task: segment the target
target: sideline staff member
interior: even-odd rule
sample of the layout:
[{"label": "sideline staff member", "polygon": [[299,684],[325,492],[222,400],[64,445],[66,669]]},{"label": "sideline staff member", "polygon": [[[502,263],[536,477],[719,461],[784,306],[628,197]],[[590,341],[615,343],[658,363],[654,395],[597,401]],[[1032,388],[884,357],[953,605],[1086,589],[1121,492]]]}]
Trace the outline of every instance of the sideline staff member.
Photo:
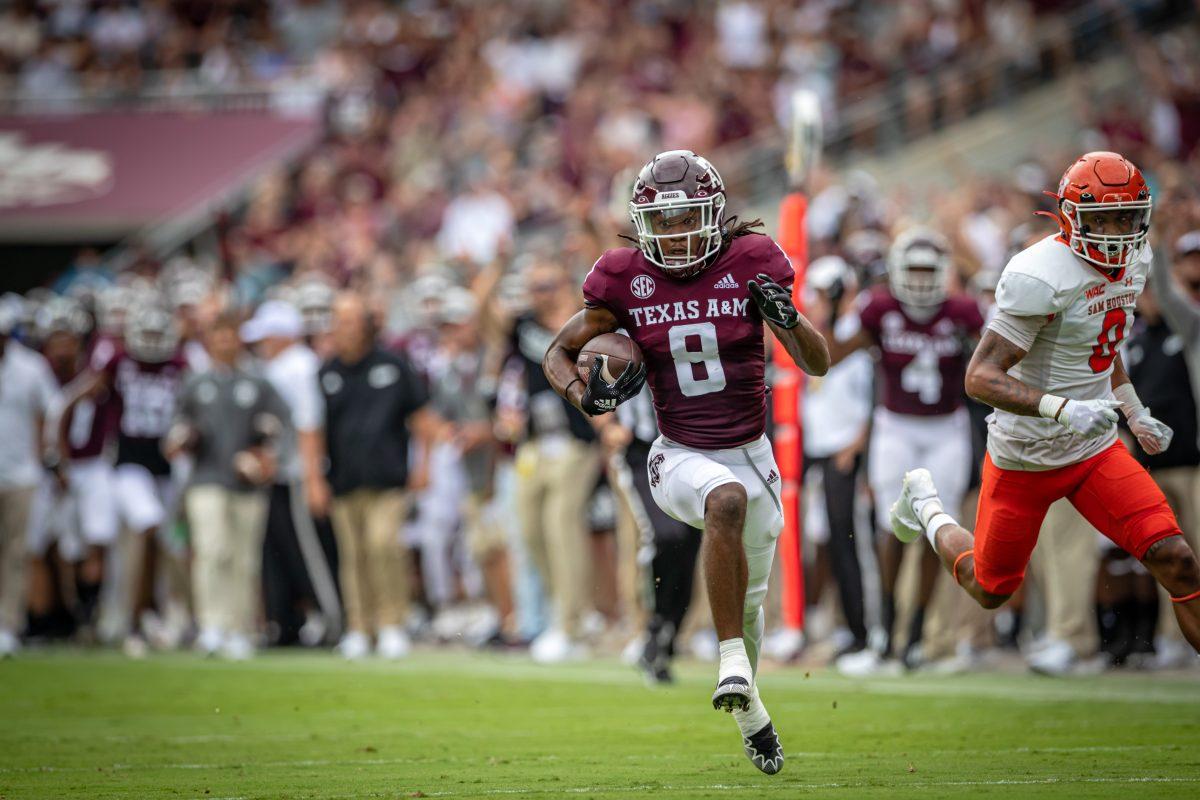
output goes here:
[{"label": "sideline staff member", "polygon": [[[328,480],[333,492],[332,516],[339,552],[340,576],[348,631],[338,648],[347,659],[365,657],[374,633],[378,654],[389,659],[406,656],[410,645],[404,629],[409,607],[410,569],[408,554],[398,538],[408,503],[410,431],[424,439],[433,415],[423,409],[429,394],[407,359],[379,348],[371,315],[362,297],[348,292],[340,295],[334,305],[332,335],[335,355],[320,370],[320,384],[326,407],[326,443],[329,462]],[[423,482],[427,469],[418,465],[416,485]]]}]

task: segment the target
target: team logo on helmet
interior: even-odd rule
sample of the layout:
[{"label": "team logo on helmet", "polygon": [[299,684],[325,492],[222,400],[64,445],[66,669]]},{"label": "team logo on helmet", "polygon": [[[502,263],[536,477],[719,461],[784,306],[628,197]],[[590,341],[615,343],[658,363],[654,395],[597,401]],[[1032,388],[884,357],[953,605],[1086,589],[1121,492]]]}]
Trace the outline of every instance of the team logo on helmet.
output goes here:
[{"label": "team logo on helmet", "polygon": [[635,297],[644,300],[650,297],[654,292],[656,287],[653,278],[647,275],[638,275],[631,282],[630,288]]}]

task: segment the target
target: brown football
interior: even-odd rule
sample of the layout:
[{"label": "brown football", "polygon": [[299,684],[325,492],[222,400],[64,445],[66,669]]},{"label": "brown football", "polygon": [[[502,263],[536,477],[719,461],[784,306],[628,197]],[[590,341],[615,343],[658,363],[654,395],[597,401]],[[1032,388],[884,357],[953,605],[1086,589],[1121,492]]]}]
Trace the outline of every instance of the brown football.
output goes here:
[{"label": "brown football", "polygon": [[603,360],[600,376],[609,384],[615,383],[630,362],[639,365],[643,363],[643,356],[640,350],[630,337],[616,333],[605,333],[590,340],[580,352],[577,358],[577,369],[580,376],[584,381],[588,380],[591,368],[596,356],[600,356]]}]

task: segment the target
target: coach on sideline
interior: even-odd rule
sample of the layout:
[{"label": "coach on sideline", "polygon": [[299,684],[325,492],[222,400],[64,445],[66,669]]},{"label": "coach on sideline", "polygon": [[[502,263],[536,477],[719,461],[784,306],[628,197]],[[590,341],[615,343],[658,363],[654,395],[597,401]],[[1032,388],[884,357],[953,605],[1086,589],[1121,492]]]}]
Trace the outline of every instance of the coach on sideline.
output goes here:
[{"label": "coach on sideline", "polygon": [[270,496],[263,556],[264,605],[272,644],[288,644],[298,640],[305,645],[317,645],[327,632],[340,626],[340,605],[331,567],[336,561],[336,545],[328,519],[331,494],[324,473],[324,407],[317,377],[321,364],[317,355],[303,342],[303,316],[293,305],[279,300],[267,300],[241,328],[242,341],[253,344],[263,364],[263,374],[290,409],[295,434],[281,446],[279,469]]},{"label": "coach on sideline", "polygon": [[41,447],[42,424],[57,392],[57,386],[48,364],[41,355],[10,339],[10,335],[18,321],[18,309],[4,298],[0,298],[0,657],[9,656],[19,648],[18,636],[25,626],[27,539],[28,518],[36,487],[42,478]]},{"label": "coach on sideline", "polygon": [[[338,649],[348,660],[366,656],[374,633],[378,655],[397,659],[407,654],[410,645],[404,627],[409,610],[410,568],[408,555],[399,538],[408,503],[405,489],[427,481],[427,466],[418,464],[410,481],[410,435],[429,440],[434,416],[424,409],[429,392],[406,358],[379,348],[372,316],[363,298],[347,291],[334,302],[332,332],[334,355],[320,370],[320,385],[326,408],[326,442],[329,482],[333,492],[332,517],[339,553],[339,567],[347,631]],[[418,451],[427,459],[429,448],[424,446]]]},{"label": "coach on sideline", "polygon": [[186,450],[195,458],[185,500],[193,551],[193,592],[199,628],[198,648],[211,654],[221,650],[226,657],[240,660],[254,655],[252,640],[259,606],[262,550],[267,508],[266,486],[275,478],[275,448],[285,428],[291,424],[288,409],[266,379],[245,369],[241,364],[243,353],[239,336],[239,316],[225,311],[205,332],[205,347],[211,359],[210,368],[189,378],[180,392],[173,423],[163,446],[169,459]]}]

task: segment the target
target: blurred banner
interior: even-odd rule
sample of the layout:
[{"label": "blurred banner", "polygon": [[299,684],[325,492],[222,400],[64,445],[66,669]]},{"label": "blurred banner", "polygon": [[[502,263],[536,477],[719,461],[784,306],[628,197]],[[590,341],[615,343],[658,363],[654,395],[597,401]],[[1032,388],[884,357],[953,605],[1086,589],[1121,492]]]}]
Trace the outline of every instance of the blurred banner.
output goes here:
[{"label": "blurred banner", "polygon": [[109,112],[66,116],[0,116],[0,241],[38,242],[117,239],[156,224],[185,225],[223,204],[268,168],[297,154],[315,142],[320,132],[320,120],[280,116],[266,112],[185,113]]}]

